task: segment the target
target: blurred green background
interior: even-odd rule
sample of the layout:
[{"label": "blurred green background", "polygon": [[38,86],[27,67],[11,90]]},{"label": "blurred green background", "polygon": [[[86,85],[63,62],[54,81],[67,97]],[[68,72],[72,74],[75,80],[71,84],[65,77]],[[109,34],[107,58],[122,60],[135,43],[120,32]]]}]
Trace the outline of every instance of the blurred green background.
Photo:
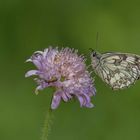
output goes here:
[{"label": "blurred green background", "polygon": [[[43,91],[37,96],[33,93],[36,85],[32,78],[25,79],[24,76],[25,72],[33,68],[33,64],[24,64],[25,60],[35,51],[42,50],[50,45],[55,46],[67,46],[79,49],[79,52],[85,54],[89,52],[89,48],[95,48],[96,40],[96,33],[99,32],[98,51],[102,52],[111,51],[127,52],[140,54],[140,1],[122,0],[113,1],[109,0],[42,0],[38,1],[16,0],[0,0],[0,7],[0,73],[0,140],[40,140],[41,132],[46,112],[50,103],[52,92],[51,90],[47,89]],[[53,127],[49,136],[49,140],[133,140],[140,140],[140,83],[139,81],[133,86],[128,89],[114,92],[96,76],[95,81],[97,91],[97,95],[92,100],[96,107],[92,109],[80,108],[78,101],[71,101],[68,103],[62,103],[54,113]]]}]

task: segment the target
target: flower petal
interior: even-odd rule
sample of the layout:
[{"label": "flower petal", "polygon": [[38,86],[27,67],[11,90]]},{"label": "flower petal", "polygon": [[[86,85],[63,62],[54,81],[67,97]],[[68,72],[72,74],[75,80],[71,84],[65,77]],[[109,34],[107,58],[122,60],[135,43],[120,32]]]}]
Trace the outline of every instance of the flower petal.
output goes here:
[{"label": "flower petal", "polygon": [[42,56],[43,52],[41,51],[37,51],[33,53],[36,54],[41,54]]},{"label": "flower petal", "polygon": [[61,96],[64,101],[67,102],[68,100],[68,99],[67,95],[63,92]]},{"label": "flower petal", "polygon": [[90,97],[87,95],[79,95],[77,96],[80,103],[80,106],[83,107],[84,106],[90,108],[94,107],[94,106],[90,101]]},{"label": "flower petal", "polygon": [[87,102],[86,107],[91,108],[95,107],[94,106],[92,103],[88,103]]},{"label": "flower petal", "polygon": [[43,68],[42,67],[42,65],[40,61],[33,59],[32,61],[35,66],[39,69]]},{"label": "flower petal", "polygon": [[33,75],[37,75],[38,71],[39,70],[32,70],[28,71],[25,75],[25,77],[29,77]]},{"label": "flower petal", "polygon": [[61,96],[57,94],[56,93],[53,97],[51,107],[52,109],[56,109],[60,103],[61,99]]},{"label": "flower petal", "polygon": [[32,59],[30,58],[25,61],[26,62],[32,62]]},{"label": "flower petal", "polygon": [[46,58],[48,52],[48,48],[44,50],[43,55],[42,53],[43,58]]},{"label": "flower petal", "polygon": [[80,103],[81,108],[83,105],[84,100],[82,96],[79,95],[77,96]]},{"label": "flower petal", "polygon": [[42,85],[41,85],[37,86],[37,88],[35,90],[35,94],[38,95],[39,91],[39,90],[43,90],[44,88],[43,89]]}]

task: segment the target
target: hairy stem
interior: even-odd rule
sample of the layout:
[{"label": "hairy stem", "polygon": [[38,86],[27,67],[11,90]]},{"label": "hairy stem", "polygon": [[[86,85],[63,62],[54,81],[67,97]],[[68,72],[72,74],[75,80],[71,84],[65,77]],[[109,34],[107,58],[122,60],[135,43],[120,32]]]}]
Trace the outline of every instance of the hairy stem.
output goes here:
[{"label": "hairy stem", "polygon": [[43,130],[42,128],[42,133],[41,140],[48,140],[48,136],[51,130],[52,121],[53,117],[52,112],[53,112],[50,108],[47,112],[46,117],[44,123]]}]

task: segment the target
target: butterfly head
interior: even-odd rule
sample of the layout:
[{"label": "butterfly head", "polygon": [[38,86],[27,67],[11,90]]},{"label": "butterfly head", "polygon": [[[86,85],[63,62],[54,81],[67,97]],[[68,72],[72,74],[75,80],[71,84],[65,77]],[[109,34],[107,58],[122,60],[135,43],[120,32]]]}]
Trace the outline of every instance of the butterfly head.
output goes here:
[{"label": "butterfly head", "polygon": [[101,56],[101,54],[92,49],[90,49],[91,51],[91,55],[92,67],[95,68],[98,66]]},{"label": "butterfly head", "polygon": [[93,50],[92,55],[92,57],[96,57],[97,53],[97,52]]},{"label": "butterfly head", "polygon": [[101,56],[102,55],[91,48],[90,49],[90,53],[91,57],[93,57],[100,58]]}]

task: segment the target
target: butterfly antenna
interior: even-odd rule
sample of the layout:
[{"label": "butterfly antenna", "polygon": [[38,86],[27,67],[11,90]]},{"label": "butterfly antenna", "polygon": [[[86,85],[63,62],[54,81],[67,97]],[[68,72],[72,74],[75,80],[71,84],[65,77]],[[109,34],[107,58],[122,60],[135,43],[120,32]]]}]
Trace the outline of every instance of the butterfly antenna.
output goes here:
[{"label": "butterfly antenna", "polygon": [[96,38],[96,42],[95,51],[93,48],[89,48],[89,52],[90,50],[89,54],[93,53],[92,52],[96,51],[96,50],[98,46],[98,37],[99,39],[98,35],[99,36],[97,31]]},{"label": "butterfly antenna", "polygon": [[96,38],[96,45],[95,50],[97,50],[98,46],[99,34],[97,31]]}]

